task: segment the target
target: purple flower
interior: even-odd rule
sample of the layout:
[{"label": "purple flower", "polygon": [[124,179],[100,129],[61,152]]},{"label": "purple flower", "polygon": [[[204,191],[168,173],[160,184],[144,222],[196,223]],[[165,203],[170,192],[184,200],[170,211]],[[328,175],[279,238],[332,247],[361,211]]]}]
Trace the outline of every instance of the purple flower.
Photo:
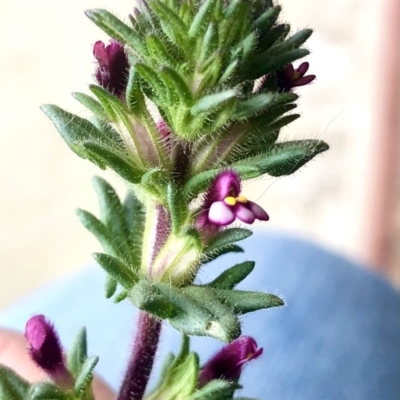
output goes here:
[{"label": "purple flower", "polygon": [[62,349],[58,335],[53,325],[46,319],[44,315],[36,315],[29,319],[26,325],[25,332],[25,336],[29,344],[28,350],[33,361],[53,379],[59,385],[65,387],[69,387],[72,383],[72,376],[65,367]]},{"label": "purple flower", "polygon": [[[204,201],[204,208],[207,212],[206,216],[209,223],[218,226],[225,226],[231,224],[237,218],[245,223],[252,224],[256,219],[266,221],[270,220],[268,214],[257,204],[240,195],[241,187],[240,177],[234,170],[226,170],[219,173],[214,179]],[[199,218],[205,218],[204,212]],[[202,225],[204,225],[205,220]]]},{"label": "purple flower", "polygon": [[199,387],[205,386],[209,382],[215,379],[221,379],[229,381],[235,381],[239,379],[242,371],[243,365],[249,361],[257,358],[263,353],[263,348],[258,348],[256,341],[251,336],[242,336],[225,346],[208,361],[206,363],[202,368],[199,375]]},{"label": "purple flower", "polygon": [[93,51],[94,56],[98,62],[98,66],[95,73],[95,76],[100,86],[101,86],[117,96],[119,96],[124,92],[126,88],[129,70],[129,63],[122,44],[115,40],[111,40],[110,44],[107,46],[101,41],[97,41],[94,46]]},{"label": "purple flower", "polygon": [[314,75],[305,75],[309,68],[309,62],[302,62],[296,70],[291,63],[285,66],[285,68],[277,74],[277,84],[278,88],[282,91],[288,92],[294,87],[303,86],[308,84],[313,81],[317,77]]}]

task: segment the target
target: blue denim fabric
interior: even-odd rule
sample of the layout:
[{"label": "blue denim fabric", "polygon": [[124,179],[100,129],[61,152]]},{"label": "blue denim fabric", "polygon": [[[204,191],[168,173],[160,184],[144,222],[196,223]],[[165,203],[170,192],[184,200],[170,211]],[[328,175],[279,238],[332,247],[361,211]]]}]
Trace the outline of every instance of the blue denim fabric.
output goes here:
[{"label": "blue denim fabric", "polygon": [[[286,307],[257,312],[243,317],[243,333],[254,337],[264,349],[263,356],[246,366],[240,382],[245,386],[240,395],[269,400],[398,400],[400,396],[400,296],[389,284],[371,272],[315,245],[291,237],[259,231],[244,243],[245,255],[225,256],[203,268],[199,279],[204,282],[210,280],[223,269],[243,260],[256,260],[256,269],[240,286],[245,289],[263,290],[282,295],[286,302]],[[55,322],[65,346],[69,346],[76,331],[83,325],[87,326],[91,353],[101,357],[97,370],[113,387],[118,387],[128,354],[127,350],[132,336],[137,312],[127,301],[117,305],[103,297],[104,273],[97,267],[89,267],[51,284],[0,313],[0,325],[23,330],[26,320],[35,313],[43,313]],[[167,325],[163,332],[155,374],[166,351],[179,348],[180,335]],[[212,338],[193,338],[192,345],[204,361],[222,345]]]}]

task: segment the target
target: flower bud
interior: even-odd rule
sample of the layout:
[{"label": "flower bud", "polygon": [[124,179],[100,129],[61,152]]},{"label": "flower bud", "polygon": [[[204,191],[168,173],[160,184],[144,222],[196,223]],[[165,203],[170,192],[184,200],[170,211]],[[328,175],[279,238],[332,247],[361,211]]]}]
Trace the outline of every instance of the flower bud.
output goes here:
[{"label": "flower bud", "polygon": [[199,376],[199,386],[202,387],[214,379],[221,379],[229,381],[235,381],[239,379],[242,371],[243,365],[249,361],[257,358],[263,353],[263,348],[257,348],[257,343],[251,336],[242,336],[225,346],[208,361],[203,367]]},{"label": "flower bud", "polygon": [[94,46],[93,53],[98,63],[98,67],[95,73],[95,76],[100,86],[101,86],[117,96],[120,96],[124,91],[125,93],[128,78],[129,68],[129,64],[123,45],[116,40],[112,40],[107,47],[102,41],[97,41]]},{"label": "flower bud", "polygon": [[72,383],[72,376],[65,367],[62,349],[58,335],[53,325],[46,319],[44,315],[36,315],[29,319],[26,325],[25,336],[28,341],[29,345],[28,351],[33,361],[57,383],[62,387],[70,387]]}]

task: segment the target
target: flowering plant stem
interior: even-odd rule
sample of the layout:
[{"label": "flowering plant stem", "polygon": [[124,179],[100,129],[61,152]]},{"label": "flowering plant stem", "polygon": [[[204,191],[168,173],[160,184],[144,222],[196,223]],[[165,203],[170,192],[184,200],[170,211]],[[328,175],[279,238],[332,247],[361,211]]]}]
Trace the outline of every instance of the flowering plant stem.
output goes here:
[{"label": "flowering plant stem", "polygon": [[117,400],[140,400],[143,398],[152,369],[161,331],[161,321],[145,312],[140,312],[138,317],[137,328],[131,355],[129,361],[121,387],[118,395]]}]

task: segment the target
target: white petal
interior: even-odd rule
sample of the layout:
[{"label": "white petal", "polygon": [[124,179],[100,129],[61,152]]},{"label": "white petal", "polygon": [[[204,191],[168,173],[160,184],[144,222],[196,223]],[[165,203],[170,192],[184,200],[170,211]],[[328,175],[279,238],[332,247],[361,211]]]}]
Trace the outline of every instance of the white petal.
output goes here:
[{"label": "white petal", "polygon": [[237,218],[246,223],[251,224],[255,221],[255,216],[253,212],[248,208],[244,205],[239,203],[235,206],[235,214]]},{"label": "white petal", "polygon": [[251,211],[252,211],[256,218],[260,220],[267,221],[269,220],[269,216],[265,210],[257,204],[251,201],[248,201],[246,204]]},{"label": "white petal", "polygon": [[211,223],[220,226],[224,226],[229,224],[233,222],[235,218],[235,216],[231,208],[222,201],[217,201],[212,204],[209,210],[208,217]]}]

